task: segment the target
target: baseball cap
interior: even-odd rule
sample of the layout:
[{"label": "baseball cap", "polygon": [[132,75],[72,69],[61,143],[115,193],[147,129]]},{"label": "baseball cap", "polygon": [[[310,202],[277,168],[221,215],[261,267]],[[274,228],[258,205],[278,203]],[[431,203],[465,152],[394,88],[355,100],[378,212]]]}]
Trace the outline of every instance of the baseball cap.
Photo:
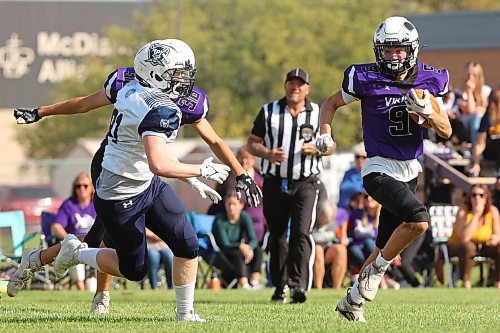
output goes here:
[{"label": "baseball cap", "polygon": [[294,78],[299,78],[305,82],[305,83],[309,84],[309,74],[303,69],[299,68],[295,68],[291,70],[286,74],[286,78],[285,82],[286,82]]}]

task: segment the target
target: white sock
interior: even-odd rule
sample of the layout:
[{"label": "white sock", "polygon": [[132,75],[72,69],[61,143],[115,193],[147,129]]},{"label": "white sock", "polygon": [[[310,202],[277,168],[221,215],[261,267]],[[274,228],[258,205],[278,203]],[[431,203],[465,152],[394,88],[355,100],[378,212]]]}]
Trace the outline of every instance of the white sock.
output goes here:
[{"label": "white sock", "polygon": [[80,262],[88,265],[102,272],[98,266],[97,261],[97,255],[100,250],[101,249],[95,248],[83,248],[78,250],[77,254],[77,258]]},{"label": "white sock", "polygon": [[355,304],[359,304],[363,305],[365,302],[365,300],[359,292],[358,285],[359,283],[357,279],[356,279],[354,284],[352,288],[350,290],[350,296],[352,300]]},{"label": "white sock", "polygon": [[375,266],[382,268],[385,271],[389,267],[393,260],[389,260],[389,261],[383,258],[382,253],[382,251],[380,251],[375,261]]},{"label": "white sock", "polygon": [[194,301],[195,281],[190,284],[180,286],[174,285],[175,295],[176,293],[176,298],[177,314],[184,314],[188,313],[194,309]]}]

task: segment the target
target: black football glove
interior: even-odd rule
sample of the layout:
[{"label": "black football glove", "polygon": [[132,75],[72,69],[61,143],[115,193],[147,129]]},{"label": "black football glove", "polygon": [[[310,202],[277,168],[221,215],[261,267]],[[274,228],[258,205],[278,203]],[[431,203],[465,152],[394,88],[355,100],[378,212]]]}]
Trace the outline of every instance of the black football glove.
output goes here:
[{"label": "black football glove", "polygon": [[245,193],[247,204],[250,207],[256,207],[260,204],[262,197],[262,192],[252,178],[248,174],[244,173],[236,177],[236,191],[238,198],[241,198],[241,190]]},{"label": "black football glove", "polygon": [[15,108],[13,114],[17,121],[17,124],[29,124],[34,123],[40,120],[41,118],[38,113],[38,108],[32,109]]}]

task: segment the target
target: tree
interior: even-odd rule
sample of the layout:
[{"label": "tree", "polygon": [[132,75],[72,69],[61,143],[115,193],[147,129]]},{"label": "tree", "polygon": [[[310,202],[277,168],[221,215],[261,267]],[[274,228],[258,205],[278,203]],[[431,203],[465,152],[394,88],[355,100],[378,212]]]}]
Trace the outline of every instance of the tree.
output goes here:
[{"label": "tree", "polygon": [[[319,103],[340,87],[344,69],[351,63],[373,62],[372,39],[374,28],[386,17],[397,14],[431,12],[438,9],[453,10],[471,8],[466,1],[439,0],[411,1],[381,0],[374,3],[367,0],[311,0],[306,2],[299,0],[250,1],[241,0],[163,0],[155,2],[150,12],[146,15],[137,14],[134,23],[130,29],[111,27],[106,31],[116,52],[106,59],[88,61],[88,69],[83,77],[69,80],[58,87],[55,101],[89,93],[100,88],[109,72],[119,66],[131,66],[136,49],[150,40],[176,37],[185,40],[195,51],[198,70],[196,84],[208,92],[211,104],[209,119],[221,137],[245,137],[251,129],[253,120],[263,104],[284,95],[284,74],[291,68],[302,67],[308,70],[311,76],[311,99]],[[31,131],[22,131],[18,137],[30,156],[36,158],[57,157],[80,136],[102,136],[106,132],[110,112],[99,112],[95,114],[78,116],[78,120],[65,117],[40,122],[39,126]],[[339,148],[347,148],[362,140],[359,103],[354,103],[339,109],[332,125]],[[479,0],[482,6],[490,5],[498,7],[495,0]],[[195,135],[188,129],[184,129],[184,136]]]}]

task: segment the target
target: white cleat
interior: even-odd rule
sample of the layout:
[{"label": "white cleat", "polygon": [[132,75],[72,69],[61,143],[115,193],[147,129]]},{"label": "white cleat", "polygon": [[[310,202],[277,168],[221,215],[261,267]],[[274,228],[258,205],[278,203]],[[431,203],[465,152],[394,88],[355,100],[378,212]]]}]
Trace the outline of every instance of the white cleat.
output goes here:
[{"label": "white cleat", "polygon": [[187,313],[181,314],[177,313],[177,309],[173,310],[175,311],[176,320],[179,321],[198,322],[202,323],[206,322],[206,320],[202,318],[197,314],[194,311],[194,309],[190,311]]},{"label": "white cleat", "polygon": [[57,278],[61,278],[67,275],[69,268],[80,263],[77,257],[77,250],[82,249],[87,247],[87,243],[82,243],[76,236],[71,234],[67,234],[64,238],[61,243],[61,248],[59,252],[54,261],[54,271]]},{"label": "white cleat", "polygon": [[98,314],[107,314],[109,313],[110,303],[110,296],[109,292],[96,292],[93,298],[91,308],[91,313]]},{"label": "white cleat", "polygon": [[349,288],[346,296],[340,300],[336,308],[340,315],[350,321],[363,323],[367,323],[366,318],[365,320],[364,315],[363,304],[355,304],[352,300],[350,296],[350,288]]},{"label": "white cleat", "polygon": [[366,300],[371,301],[375,298],[384,274],[385,270],[380,267],[375,266],[375,261],[366,267],[363,271],[360,276],[359,283],[359,289],[358,287],[360,293]]},{"label": "white cleat", "polygon": [[17,269],[11,277],[7,287],[7,294],[11,297],[15,297],[19,291],[23,289],[26,283],[30,281],[35,273],[42,270],[43,266],[41,263],[40,254],[43,249],[36,249],[32,248],[26,250],[23,254],[21,261]]}]

